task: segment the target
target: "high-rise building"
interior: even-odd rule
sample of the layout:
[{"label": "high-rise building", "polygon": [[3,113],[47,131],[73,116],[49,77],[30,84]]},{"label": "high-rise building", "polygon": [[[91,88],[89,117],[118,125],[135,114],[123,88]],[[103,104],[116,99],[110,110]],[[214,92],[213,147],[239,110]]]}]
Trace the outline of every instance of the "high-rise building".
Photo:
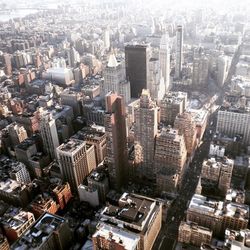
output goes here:
[{"label": "high-rise building", "polygon": [[71,47],[71,48],[67,50],[68,63],[71,68],[73,68],[77,65],[76,64],[80,62],[80,57],[78,52],[76,51],[74,47]]},{"label": "high-rise building", "polygon": [[135,109],[135,125],[134,129],[135,143],[135,163],[136,161],[138,171],[140,176],[144,176],[148,178],[152,178],[154,173],[153,168],[154,157],[155,139],[158,129],[158,113],[159,109],[154,101],[152,100],[148,89],[143,89],[141,94],[140,101],[138,105]]},{"label": "high-rise building", "polygon": [[27,133],[24,127],[25,126],[20,125],[16,123],[13,123],[8,126],[8,130],[12,144],[15,146],[19,144],[27,138]]},{"label": "high-rise building", "polygon": [[45,112],[41,114],[40,126],[40,130],[42,138],[44,151],[52,158],[50,159],[55,159],[56,157],[56,149],[59,145],[59,141],[57,131],[55,119],[51,116],[53,115],[47,112]]},{"label": "high-rise building", "polygon": [[193,153],[196,145],[196,124],[193,118],[191,113],[185,112],[181,114],[179,114],[177,115],[174,123],[174,129],[175,127],[178,131],[178,133],[184,136],[187,152],[190,156]]},{"label": "high-rise building", "polygon": [[110,48],[110,33],[108,29],[105,29],[103,37],[104,45],[105,49],[109,50]]},{"label": "high-rise building", "polygon": [[199,52],[194,54],[193,69],[192,84],[195,89],[200,89],[206,87],[207,87],[208,81],[209,62],[209,60],[204,54],[204,53]]},{"label": "high-rise building", "polygon": [[166,89],[164,79],[165,78],[161,77],[160,66],[160,62],[159,60],[155,58],[151,58],[149,61],[148,74],[148,85],[147,83],[148,88],[150,91],[151,96],[154,101],[159,102],[163,97],[166,91]]},{"label": "high-rise building", "polygon": [[230,187],[233,169],[233,164],[234,166],[233,160],[232,160],[225,157],[219,159],[211,158],[207,160],[203,161],[201,175],[201,183],[203,191],[205,192],[206,188],[218,189],[221,195],[225,196]]},{"label": "high-rise building", "polygon": [[173,126],[177,115],[180,114],[181,114],[186,110],[187,102],[187,93],[185,92],[174,92],[170,91],[172,92],[168,92],[160,102],[159,104],[160,110],[160,121],[164,123],[166,126],[169,125]]},{"label": "high-rise building", "polygon": [[168,36],[169,35],[165,34],[161,37],[160,45],[159,56],[161,73],[164,79],[165,87],[165,93],[169,90],[170,86],[170,52],[168,40]]},{"label": "high-rise building", "polygon": [[103,75],[104,79],[102,89],[102,93],[104,96],[110,92],[110,91],[119,95],[123,95],[126,103],[129,103],[131,94],[130,91],[130,82],[126,80],[124,62],[118,62],[116,59],[115,55],[112,53],[109,57],[108,63],[105,69],[104,70]]},{"label": "high-rise building", "polygon": [[163,127],[161,133],[157,135],[156,140],[154,162],[154,170],[156,174],[156,179],[157,189],[160,191],[164,191],[171,192],[176,191],[177,186],[181,181],[183,172],[187,157],[187,153],[183,136],[178,134],[178,130]]},{"label": "high-rise building", "polygon": [[229,72],[230,66],[230,62],[228,57],[223,55],[219,57],[218,56],[217,65],[217,83],[219,86],[223,86],[227,78]]},{"label": "high-rise building", "polygon": [[181,79],[182,73],[183,55],[183,27],[180,25],[177,26],[176,37],[176,59],[175,74],[175,78],[179,79],[180,77]]},{"label": "high-rise building", "polygon": [[57,149],[57,153],[61,171],[63,177],[65,181],[69,182],[70,186],[73,191],[77,191],[78,187],[88,175],[96,166],[94,147],[89,145],[84,141],[76,139],[70,139],[67,143],[61,144]]},{"label": "high-rise building", "polygon": [[240,136],[242,137],[242,141],[245,145],[249,145],[250,143],[250,112],[246,109],[242,109],[235,107],[221,107],[221,108],[218,112],[218,116],[217,120],[216,131],[220,133],[226,134],[226,135],[231,137]]},{"label": "high-rise building", "polygon": [[121,186],[127,182],[128,168],[127,145],[126,126],[125,115],[126,117],[124,98],[115,94],[110,94],[106,96],[106,112],[104,118],[105,130],[107,138],[107,147],[106,145],[107,150],[106,161],[108,165],[109,172],[110,182],[116,189],[120,189]]},{"label": "high-rise building", "polygon": [[125,53],[126,73],[126,77],[129,82],[130,80],[131,96],[133,98],[137,98],[141,95],[142,89],[143,89],[147,88],[147,84],[148,64],[150,56],[150,47],[147,45],[128,45],[126,46],[125,47]]},{"label": "high-rise building", "polygon": [[12,74],[12,70],[11,55],[9,54],[5,54],[3,55],[5,66],[5,74],[9,76]]},{"label": "high-rise building", "polygon": [[[116,250],[135,249],[152,249],[154,243],[159,232],[160,232],[162,220],[162,205],[156,200],[143,196],[132,194],[124,193],[119,200],[118,206],[109,205],[105,207],[100,216],[104,222],[100,224],[93,236],[94,249],[112,249]],[[123,224],[123,227],[118,226]]]}]

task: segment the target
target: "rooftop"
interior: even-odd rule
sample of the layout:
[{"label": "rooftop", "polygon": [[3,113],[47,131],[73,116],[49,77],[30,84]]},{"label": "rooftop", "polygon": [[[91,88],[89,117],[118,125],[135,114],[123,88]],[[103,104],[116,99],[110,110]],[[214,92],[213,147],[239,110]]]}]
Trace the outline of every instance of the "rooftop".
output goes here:
[{"label": "rooftop", "polygon": [[73,139],[71,138],[68,142],[61,144],[57,149],[61,151],[63,151],[67,153],[73,153],[73,152],[78,150],[87,144],[85,143],[87,142],[77,139]]},{"label": "rooftop", "polygon": [[19,250],[30,249],[37,249],[59,228],[65,221],[64,219],[58,216],[50,214],[51,213],[45,213],[21,238],[13,245],[13,249]]},{"label": "rooftop", "polygon": [[159,206],[158,202],[156,200],[146,197],[133,194],[124,193],[119,200],[119,206],[109,205],[105,207],[101,214],[102,219],[101,220],[110,222],[114,225],[115,224],[119,227],[124,227],[134,232],[138,233],[143,231],[143,232],[147,230],[147,225],[155,212]]},{"label": "rooftop", "polygon": [[99,236],[104,238],[107,240],[113,241],[123,246],[127,250],[131,250],[136,249],[139,241],[140,241],[140,237],[135,234],[115,227],[113,226],[102,223],[98,225],[97,230],[93,236],[94,238]]}]

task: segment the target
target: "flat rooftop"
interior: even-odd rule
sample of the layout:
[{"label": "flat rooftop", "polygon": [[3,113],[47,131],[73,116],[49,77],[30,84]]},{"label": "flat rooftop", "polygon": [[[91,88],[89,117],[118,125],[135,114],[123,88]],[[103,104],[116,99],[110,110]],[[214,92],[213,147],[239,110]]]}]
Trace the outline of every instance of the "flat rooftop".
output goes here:
[{"label": "flat rooftop", "polygon": [[133,231],[137,233],[147,230],[147,225],[153,215],[160,206],[156,200],[146,197],[133,194],[124,193],[119,200],[119,206],[110,205],[106,206],[102,212],[101,216],[103,220],[107,220],[112,223],[125,226],[128,229]]},{"label": "flat rooftop", "polygon": [[81,148],[82,146],[86,144],[86,142],[82,140],[74,139],[71,138],[68,142],[61,144],[57,149],[61,151],[63,151],[67,153],[72,153],[77,150]]},{"label": "flat rooftop", "polygon": [[44,242],[60,227],[60,225],[64,223],[65,221],[64,219],[58,216],[50,214],[51,213],[45,213],[21,238],[12,246],[12,249],[18,250],[39,249]]},{"label": "flat rooftop", "polygon": [[98,229],[93,236],[94,238],[98,237],[98,236],[106,239],[107,240],[114,241],[122,246],[124,246],[124,249],[128,250],[132,250],[137,248],[138,243],[140,240],[140,236],[137,235],[132,233],[107,224],[102,223],[98,225]]}]

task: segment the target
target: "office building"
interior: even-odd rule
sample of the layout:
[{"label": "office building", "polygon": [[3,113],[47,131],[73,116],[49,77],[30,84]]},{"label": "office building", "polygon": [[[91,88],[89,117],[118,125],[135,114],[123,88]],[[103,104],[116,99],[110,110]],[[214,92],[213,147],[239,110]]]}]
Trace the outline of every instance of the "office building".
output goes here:
[{"label": "office building", "polygon": [[183,27],[180,25],[177,26],[176,35],[176,57],[175,74],[175,78],[180,79],[182,77],[182,73],[183,55]]},{"label": "office building", "polygon": [[187,93],[185,92],[168,92],[164,97],[159,103],[160,111],[160,121],[164,123],[167,127],[169,125],[173,126],[177,115],[180,114],[181,114],[186,110],[187,102]]},{"label": "office building", "polygon": [[147,88],[149,89],[150,93],[152,99],[158,103],[163,97],[166,92],[166,88],[165,84],[164,79],[161,75],[160,68],[160,62],[158,59],[154,58],[150,58],[148,65],[148,77]]},{"label": "office building", "polygon": [[180,184],[184,170],[186,162],[187,157],[187,153],[184,138],[182,135],[179,135],[177,130],[163,127],[161,133],[157,135],[156,140],[154,160],[154,170],[156,174],[156,183],[158,191],[175,192],[177,188],[178,184]]},{"label": "office building", "polygon": [[[101,219],[103,221],[104,226],[101,224],[99,228],[93,236],[94,249],[99,249],[105,246],[112,246],[116,249],[152,249],[154,243],[158,234],[160,232],[162,220],[162,205],[156,200],[143,196],[132,194],[124,193],[119,200],[118,205],[119,206],[109,205],[101,212]],[[114,238],[112,241],[106,234],[109,229],[111,233],[114,232]],[[117,242],[116,235],[123,235],[122,240]],[[101,231],[103,226],[105,228],[105,232]],[[123,224],[123,227],[118,226]]]},{"label": "office building", "polygon": [[106,161],[108,165],[110,182],[113,187],[119,190],[121,186],[127,182],[128,173],[127,150],[126,124],[125,117],[126,116],[124,98],[115,94],[110,94],[106,96],[106,112],[104,116],[104,120],[106,136],[107,140],[106,151]]},{"label": "office building", "polygon": [[196,145],[196,124],[193,118],[191,113],[185,112],[181,114],[179,114],[177,115],[175,120],[174,123],[174,128],[177,129],[179,134],[184,136],[187,152],[190,155],[192,155],[195,149]]},{"label": "office building", "polygon": [[5,67],[5,73],[8,77],[9,76],[12,74],[12,64],[11,59],[12,59],[10,54],[4,53],[6,54],[3,54],[4,61]]},{"label": "office building", "polygon": [[101,163],[104,159],[106,155],[106,133],[98,129],[91,127],[84,127],[75,134],[72,138],[78,139],[86,141],[89,145],[93,145],[95,150],[96,159],[96,163],[97,165]]},{"label": "office building", "polygon": [[40,132],[42,137],[44,152],[45,152],[50,156],[52,160],[56,158],[56,149],[59,145],[59,141],[58,137],[56,124],[55,120],[52,116],[52,114],[48,112],[45,112],[41,114],[40,127]]},{"label": "office building", "polygon": [[159,56],[161,73],[164,79],[165,87],[165,94],[170,88],[170,56],[169,39],[167,34],[163,34],[160,41],[160,45]]},{"label": "office building", "polygon": [[96,207],[100,205],[99,197],[97,188],[91,187],[82,184],[78,186],[78,193],[80,201],[84,201],[89,203],[92,207]]},{"label": "office building", "polygon": [[150,47],[147,45],[129,45],[125,46],[125,53],[126,73],[126,77],[129,82],[130,82],[131,94],[131,98],[137,98],[141,95],[142,91],[142,90],[147,88],[148,63],[150,58]]},{"label": "office building", "polygon": [[68,63],[69,67],[74,68],[77,64],[78,63],[80,62],[80,58],[79,53],[74,49],[76,48],[72,47],[67,50],[67,55]]},{"label": "office building", "polygon": [[117,61],[115,56],[112,52],[109,57],[108,63],[105,69],[104,70],[103,75],[104,79],[102,89],[101,91],[103,96],[107,95],[110,92],[116,93],[123,96],[126,104],[130,101],[131,97],[130,88],[130,82],[126,80],[125,69],[124,62],[122,61]]},{"label": "office building", "polygon": [[13,123],[8,126],[8,130],[10,137],[12,145],[16,146],[17,145],[19,144],[26,139],[27,139],[27,133],[24,127],[25,126],[20,125],[16,123]]},{"label": "office building", "polygon": [[2,227],[5,235],[10,242],[16,241],[19,238],[32,226],[35,221],[34,215],[30,212],[26,212],[19,208],[13,207],[11,205],[2,217],[1,222]]},{"label": "office building", "polygon": [[26,207],[29,202],[29,190],[27,186],[16,181],[11,179],[7,179],[0,182],[0,199],[5,202],[12,205],[17,206]]},{"label": "office building", "polygon": [[37,220],[35,224],[31,227],[29,231],[20,238],[12,245],[11,249],[31,249],[44,250],[49,249],[54,250],[58,249],[59,250],[69,249],[69,248],[72,243],[72,237],[69,226],[65,219],[56,215],[53,215],[49,213],[45,213],[44,215]]},{"label": "office building", "polygon": [[159,109],[154,101],[152,101],[149,90],[143,89],[141,94],[140,101],[138,105],[135,109],[135,123],[134,127],[135,145],[135,160],[139,174],[140,176],[144,176],[148,178],[152,178],[154,173],[153,168],[154,156],[155,138],[157,134],[158,128],[158,111]]},{"label": "office building", "polygon": [[200,247],[202,243],[210,244],[212,239],[212,232],[210,229],[203,227],[202,227],[195,223],[185,222],[183,221],[180,223],[178,237],[178,242],[184,243],[186,244],[190,244],[195,246]]},{"label": "office building", "polygon": [[128,250],[139,249],[140,244],[140,236],[135,233],[123,230],[114,226],[105,224],[104,223],[100,223],[97,227],[97,231],[95,233],[92,237],[94,248],[94,250],[104,249],[123,250]]},{"label": "office building", "polygon": [[97,190],[100,203],[104,203],[106,199],[106,196],[109,190],[109,184],[108,179],[105,173],[99,172],[94,170],[88,177],[87,179],[88,185],[88,187],[92,188]]},{"label": "office building", "polygon": [[60,93],[61,99],[61,104],[63,105],[67,105],[71,107],[72,107],[74,116],[76,117],[82,114],[82,104],[83,98],[84,98],[82,93],[81,92],[77,92],[70,88],[65,88],[61,94]]},{"label": "office building", "polygon": [[219,57],[218,56],[217,65],[217,82],[218,86],[223,86],[227,78],[229,72],[230,66],[230,61],[228,57],[223,55]]},{"label": "office building", "polygon": [[227,108],[225,107],[221,107],[221,108],[218,112],[218,116],[217,120],[216,131],[231,137],[240,136],[242,136],[242,140],[243,144],[248,145],[250,145],[250,112],[246,109],[240,109],[236,107],[231,107]]},{"label": "office building", "polygon": [[72,191],[76,192],[79,186],[88,175],[96,166],[95,154],[94,150],[94,146],[89,145],[84,141],[72,138],[66,143],[60,145],[57,149],[57,153],[61,172],[64,180],[69,183]]},{"label": "office building", "polygon": [[193,69],[192,84],[195,90],[198,90],[207,87],[208,83],[208,77],[209,65],[209,61],[208,57],[203,54],[205,53],[197,52],[199,53],[195,53],[194,58],[193,65]]},{"label": "office building", "polygon": [[187,212],[187,221],[194,222],[201,226],[211,229],[215,235],[219,235],[224,234],[224,232],[227,228],[235,230],[246,229],[248,224],[249,218],[249,208],[247,205],[238,203],[217,201],[208,199],[207,197],[201,195],[195,194],[192,198],[189,205]]}]

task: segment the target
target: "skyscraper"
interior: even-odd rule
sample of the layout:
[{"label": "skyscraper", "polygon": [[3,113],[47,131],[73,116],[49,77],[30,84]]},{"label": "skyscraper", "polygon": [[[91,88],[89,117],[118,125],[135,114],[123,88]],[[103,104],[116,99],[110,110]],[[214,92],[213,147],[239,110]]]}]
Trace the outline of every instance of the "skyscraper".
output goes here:
[{"label": "skyscraper", "polygon": [[183,27],[180,25],[177,26],[176,37],[176,59],[175,74],[175,78],[180,78],[181,76],[182,71],[183,55]]},{"label": "skyscraper", "polygon": [[45,112],[41,114],[40,127],[40,131],[42,138],[44,151],[52,158],[50,159],[55,159],[56,157],[56,149],[59,145],[59,141],[57,131],[55,119],[53,118],[51,113],[47,112]]},{"label": "skyscraper", "polygon": [[110,182],[113,187],[119,190],[123,184],[125,184],[127,180],[128,169],[127,154],[127,147],[126,128],[125,115],[126,117],[124,98],[115,94],[110,93],[106,97],[106,112],[104,116],[104,120],[105,130],[107,138],[107,152],[106,161],[108,166],[109,172]]},{"label": "skyscraper", "polygon": [[154,154],[155,136],[156,138],[158,124],[157,119],[159,109],[154,101],[152,101],[149,90],[143,89],[140,99],[140,103],[135,109],[135,127],[134,131],[135,137],[135,161],[138,165],[138,169],[141,176],[145,176],[148,178],[152,178],[154,173],[153,168]]},{"label": "skyscraper", "polygon": [[161,39],[160,44],[159,56],[160,62],[160,67],[162,75],[164,79],[165,87],[165,91],[166,93],[169,89],[170,81],[170,53],[168,41],[168,35],[166,34],[164,34]]},{"label": "skyscraper", "polygon": [[[70,139],[67,143],[61,144],[57,149],[58,158],[60,166],[61,172],[65,181],[69,182],[72,190],[76,191],[78,187],[92,170],[93,168],[91,160],[95,160],[95,153],[91,154],[91,159],[88,154],[92,152],[87,151],[90,147],[84,141],[76,139]],[[94,149],[94,145],[90,146]]]},{"label": "skyscraper", "polygon": [[130,94],[130,82],[126,80],[124,62],[117,62],[115,55],[112,53],[109,57],[108,63],[103,73],[104,79],[102,90],[102,94],[106,95],[107,94],[111,91],[111,92],[116,93],[120,95],[123,95],[126,103],[130,101],[131,92]]},{"label": "skyscraper", "polygon": [[148,88],[150,91],[150,92],[152,99],[158,103],[163,97],[166,91],[166,89],[164,79],[161,75],[160,68],[160,64],[159,60],[155,58],[151,58],[149,61],[148,78]]},{"label": "skyscraper", "polygon": [[187,150],[187,152],[190,156],[193,153],[196,145],[196,124],[193,118],[191,113],[185,112],[181,114],[178,114],[175,120],[174,124],[174,128],[178,129],[179,134],[184,136],[186,146]]},{"label": "skyscraper", "polygon": [[209,60],[203,53],[197,52],[199,53],[195,53],[194,57],[193,66],[193,70],[192,83],[195,88],[203,88],[207,86],[208,82],[209,61]]},{"label": "skyscraper", "polygon": [[73,66],[74,68],[79,61],[80,63],[80,58],[79,53],[74,49],[76,48],[72,47],[71,48],[67,50],[68,62],[69,66],[73,68]]},{"label": "skyscraper", "polygon": [[147,88],[147,79],[148,65],[150,54],[150,47],[147,45],[127,45],[125,48],[126,73],[126,78],[130,81],[131,93],[131,97],[134,98],[138,98],[140,95],[143,89]]}]

